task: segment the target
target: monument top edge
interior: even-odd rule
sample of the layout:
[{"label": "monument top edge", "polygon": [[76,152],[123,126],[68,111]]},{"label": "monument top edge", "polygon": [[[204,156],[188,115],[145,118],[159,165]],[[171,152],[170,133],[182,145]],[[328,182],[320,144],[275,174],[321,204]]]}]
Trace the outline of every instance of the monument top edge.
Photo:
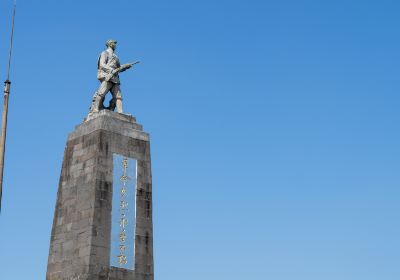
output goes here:
[{"label": "monument top edge", "polygon": [[107,110],[102,110],[93,114],[89,117],[85,119],[82,123],[76,126],[74,131],[69,134],[68,140],[70,140],[89,134],[98,130],[108,131],[129,137],[134,138],[145,141],[149,141],[149,134],[143,131],[142,125],[136,123],[136,119],[132,115],[120,113],[115,112]]},{"label": "monument top edge", "polygon": [[106,116],[118,119],[124,121],[133,122],[131,123],[136,123],[136,118],[130,114],[120,113],[108,110],[101,110],[101,111],[94,113],[89,116],[85,118],[84,117],[84,122],[87,122],[91,120],[102,116]]}]

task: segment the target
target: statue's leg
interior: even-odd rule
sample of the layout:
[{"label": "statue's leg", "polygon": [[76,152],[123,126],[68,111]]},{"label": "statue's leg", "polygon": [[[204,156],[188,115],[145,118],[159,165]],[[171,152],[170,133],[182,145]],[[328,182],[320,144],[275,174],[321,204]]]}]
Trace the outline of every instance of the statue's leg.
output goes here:
[{"label": "statue's leg", "polygon": [[89,114],[92,114],[94,110],[96,98],[97,96],[97,90],[96,90],[92,98],[91,106],[90,106],[89,110]]},{"label": "statue's leg", "polygon": [[113,101],[115,102],[115,106],[118,113],[123,113],[122,98],[120,87],[120,85],[115,83],[111,89],[111,90],[113,97]]},{"label": "statue's leg", "polygon": [[106,93],[100,100],[99,103],[99,111],[105,109],[109,109],[105,107],[104,104],[105,97]]},{"label": "statue's leg", "polygon": [[108,109],[112,111],[115,111],[116,105],[116,97],[115,99],[114,94],[109,102]]},{"label": "statue's leg", "polygon": [[109,82],[105,81],[102,81],[101,84],[94,97],[93,103],[89,113],[93,113],[97,112],[102,108],[101,104],[104,99],[105,95],[109,92],[113,84]]}]

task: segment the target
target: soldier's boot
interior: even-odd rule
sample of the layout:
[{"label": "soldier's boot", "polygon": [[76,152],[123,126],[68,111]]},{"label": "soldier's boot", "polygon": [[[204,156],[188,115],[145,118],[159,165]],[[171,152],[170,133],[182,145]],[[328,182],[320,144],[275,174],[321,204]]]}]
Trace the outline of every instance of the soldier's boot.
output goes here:
[{"label": "soldier's boot", "polygon": [[109,103],[108,107],[105,108],[111,111],[114,111],[116,107],[116,101],[115,97],[111,97],[113,98],[109,101]]},{"label": "soldier's boot", "polygon": [[95,113],[99,111],[100,104],[101,100],[101,97],[97,94],[97,90],[93,96],[92,101],[92,102],[91,106],[89,110],[89,116],[94,114]]},{"label": "soldier's boot", "polygon": [[123,113],[122,98],[120,97],[116,97],[116,108],[118,113]]}]

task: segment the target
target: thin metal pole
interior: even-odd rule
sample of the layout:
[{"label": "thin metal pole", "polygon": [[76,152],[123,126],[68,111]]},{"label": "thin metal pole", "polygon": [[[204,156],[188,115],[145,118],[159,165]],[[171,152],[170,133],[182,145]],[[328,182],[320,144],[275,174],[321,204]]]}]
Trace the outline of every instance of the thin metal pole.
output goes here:
[{"label": "thin metal pole", "polygon": [[8,104],[10,92],[10,84],[11,86],[10,77],[10,72],[12,52],[13,45],[14,25],[16,10],[16,2],[14,2],[14,7],[12,21],[12,28],[10,42],[10,48],[8,66],[7,75],[7,79],[4,83],[4,99],[2,117],[2,123],[0,143],[0,211],[1,213],[2,197],[3,176],[4,168],[5,147],[6,141],[7,122],[8,110]]},{"label": "thin metal pole", "polygon": [[7,80],[10,80],[10,72],[11,62],[13,46],[13,40],[14,30],[14,26],[16,10],[16,2],[15,0],[14,5],[12,20],[12,29],[10,37],[10,47],[9,54],[8,67],[7,76]]},{"label": "thin metal pole", "polygon": [[2,117],[2,125],[0,143],[0,212],[1,210],[2,189],[3,181],[4,162],[5,150],[6,136],[7,122],[8,108],[8,104],[10,89],[10,85],[11,83],[8,79],[4,84],[4,99]]}]

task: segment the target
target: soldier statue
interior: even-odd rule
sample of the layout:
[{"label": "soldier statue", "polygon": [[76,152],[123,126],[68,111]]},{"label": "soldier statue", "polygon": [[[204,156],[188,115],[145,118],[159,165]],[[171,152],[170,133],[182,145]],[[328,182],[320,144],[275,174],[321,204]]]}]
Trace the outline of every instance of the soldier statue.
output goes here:
[{"label": "soldier statue", "polygon": [[[100,86],[93,96],[92,104],[89,112],[89,116],[99,111],[99,110],[106,109],[114,111],[116,109],[118,113],[123,113],[122,98],[120,87],[119,73],[124,71],[130,68],[138,62],[125,64],[121,65],[119,59],[115,53],[117,41],[113,40],[107,40],[106,45],[107,49],[102,52],[98,60],[98,66],[97,79],[101,82]],[[103,104],[105,97],[108,92],[112,92],[112,97],[107,108]]]}]

